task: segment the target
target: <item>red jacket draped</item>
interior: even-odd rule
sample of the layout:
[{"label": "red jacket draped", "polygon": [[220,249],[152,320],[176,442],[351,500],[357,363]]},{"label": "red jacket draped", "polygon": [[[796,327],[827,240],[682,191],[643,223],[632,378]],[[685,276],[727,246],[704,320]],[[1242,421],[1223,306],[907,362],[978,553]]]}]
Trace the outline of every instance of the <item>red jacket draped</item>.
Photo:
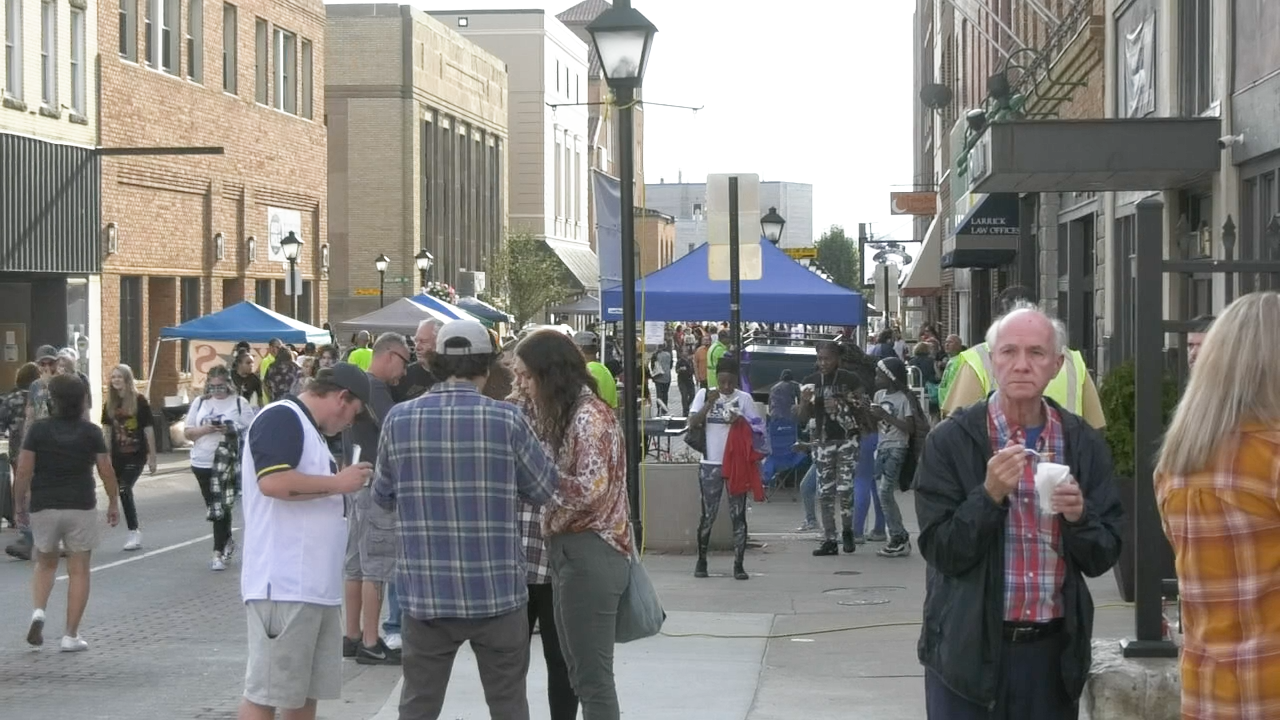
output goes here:
[{"label": "red jacket draped", "polygon": [[765,498],[759,463],[765,456],[754,448],[752,431],[749,421],[739,416],[731,425],[723,456],[722,473],[726,480],[730,496],[739,495],[751,491],[756,501],[761,503]]}]

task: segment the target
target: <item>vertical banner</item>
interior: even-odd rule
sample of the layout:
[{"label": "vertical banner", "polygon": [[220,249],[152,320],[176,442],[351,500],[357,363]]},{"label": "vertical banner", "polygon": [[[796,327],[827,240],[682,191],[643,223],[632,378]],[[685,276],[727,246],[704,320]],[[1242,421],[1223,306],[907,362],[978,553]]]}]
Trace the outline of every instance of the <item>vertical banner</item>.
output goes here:
[{"label": "vertical banner", "polygon": [[621,198],[620,181],[597,170],[592,170],[597,241],[595,250],[598,257],[600,281],[602,285],[621,281]]},{"label": "vertical banner", "polygon": [[[191,371],[191,388],[198,393],[203,389],[209,370],[216,366],[231,367],[234,359],[235,342],[189,340]],[[255,371],[259,366],[262,359],[268,352],[268,344],[250,344],[250,352],[254,359]]]},{"label": "vertical banner", "polygon": [[302,231],[302,217],[299,211],[268,207],[268,261],[282,263],[287,267],[287,261],[281,247],[281,241],[291,230],[299,240],[306,240]]}]

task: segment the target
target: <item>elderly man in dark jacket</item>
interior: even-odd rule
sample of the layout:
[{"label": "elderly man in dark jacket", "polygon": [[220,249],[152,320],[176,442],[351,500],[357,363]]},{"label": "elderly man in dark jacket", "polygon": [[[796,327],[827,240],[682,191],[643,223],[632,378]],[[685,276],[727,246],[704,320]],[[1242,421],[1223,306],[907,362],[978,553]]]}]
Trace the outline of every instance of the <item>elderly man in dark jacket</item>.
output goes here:
[{"label": "elderly man in dark jacket", "polygon": [[[1099,432],[1042,394],[1061,366],[1066,343],[1063,327],[1033,306],[1023,304],[995,322],[987,336],[1000,389],[985,400],[952,415],[929,435],[915,482],[920,551],[928,563],[926,601],[918,654],[926,669],[926,704],[930,720],[1061,720],[1078,718],[1078,701],[1090,668],[1093,603],[1084,578],[1099,576],[1111,568],[1120,554],[1123,514],[1108,449]],[[1045,509],[1038,503],[1035,477],[1037,464],[1048,461],[1070,466],[1070,477],[1053,489]]]}]

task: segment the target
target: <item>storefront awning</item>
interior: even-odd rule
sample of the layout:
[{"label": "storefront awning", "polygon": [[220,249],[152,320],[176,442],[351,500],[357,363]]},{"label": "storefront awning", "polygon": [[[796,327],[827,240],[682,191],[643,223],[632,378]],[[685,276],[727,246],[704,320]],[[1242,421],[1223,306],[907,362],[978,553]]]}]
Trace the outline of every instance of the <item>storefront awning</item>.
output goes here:
[{"label": "storefront awning", "polygon": [[597,290],[599,286],[599,262],[596,254],[587,244],[546,238],[545,242],[570,272],[583,290]]},{"label": "storefront awning", "polygon": [[995,268],[1012,262],[1016,255],[1019,236],[1019,196],[1013,192],[974,196],[971,210],[957,223],[955,233],[942,242],[940,268]]},{"label": "storefront awning", "polygon": [[927,231],[920,251],[916,259],[908,268],[900,289],[902,296],[929,296],[941,293],[941,215],[934,217]]},{"label": "storefront awning", "polygon": [[1221,154],[1217,142],[1222,133],[1219,118],[1156,118],[1016,121],[991,124],[970,152],[971,193],[1079,192],[1160,190],[1184,188],[1206,178],[1219,169]]}]

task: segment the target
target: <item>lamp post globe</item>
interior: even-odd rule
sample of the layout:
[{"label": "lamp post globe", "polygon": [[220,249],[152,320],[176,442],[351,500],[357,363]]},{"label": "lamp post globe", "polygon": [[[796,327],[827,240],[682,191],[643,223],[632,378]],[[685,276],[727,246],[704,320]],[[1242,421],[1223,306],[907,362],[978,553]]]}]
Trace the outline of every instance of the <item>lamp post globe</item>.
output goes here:
[{"label": "lamp post globe", "polygon": [[297,320],[297,298],[300,292],[300,288],[294,286],[301,284],[296,276],[296,267],[303,243],[292,230],[280,241],[281,251],[289,265],[288,273],[289,273],[287,287],[289,291],[291,308],[291,317]]},{"label": "lamp post globe", "polygon": [[610,87],[616,90],[623,87],[634,89],[641,85],[649,57],[653,39],[657,29],[644,15],[630,6],[630,0],[619,0],[614,5],[589,24],[586,28],[591,37],[601,64],[602,71]]},{"label": "lamp post globe", "polygon": [[766,239],[775,245],[779,244],[786,222],[784,218],[778,214],[776,207],[770,207],[768,212],[761,219],[761,224],[762,232]]},{"label": "lamp post globe", "polygon": [[380,307],[384,307],[385,291],[385,274],[388,268],[391,259],[384,254],[379,254],[375,260],[375,267],[379,274],[379,293]]},{"label": "lamp post globe", "polygon": [[415,265],[420,275],[420,285],[425,289],[428,273],[434,263],[434,256],[423,247],[414,257]]}]

